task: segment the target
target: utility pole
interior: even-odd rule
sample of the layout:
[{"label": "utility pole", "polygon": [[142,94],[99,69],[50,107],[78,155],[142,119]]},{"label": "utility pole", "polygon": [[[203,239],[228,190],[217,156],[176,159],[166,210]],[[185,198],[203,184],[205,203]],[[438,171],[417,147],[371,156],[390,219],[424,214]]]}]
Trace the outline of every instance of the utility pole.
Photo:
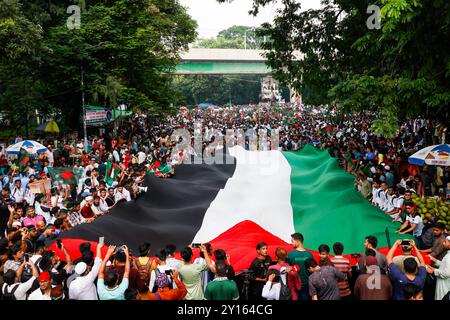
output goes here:
[{"label": "utility pole", "polygon": [[230,107],[232,107],[231,92],[231,83],[229,83],[229,99]]},{"label": "utility pole", "polygon": [[88,152],[88,148],[87,131],[86,115],[85,102],[84,83],[84,74],[83,65],[81,65],[81,75],[82,103],[83,121],[84,141],[84,149],[86,153]]},{"label": "utility pole", "polygon": [[[85,102],[84,81],[84,80],[83,57],[81,63],[81,81],[82,99],[82,103],[83,121],[84,141],[84,149],[87,154],[88,151],[88,143],[87,132],[86,113]],[[96,45],[87,47],[81,52],[84,53],[88,50],[96,48],[100,46],[106,42],[102,41]]]}]

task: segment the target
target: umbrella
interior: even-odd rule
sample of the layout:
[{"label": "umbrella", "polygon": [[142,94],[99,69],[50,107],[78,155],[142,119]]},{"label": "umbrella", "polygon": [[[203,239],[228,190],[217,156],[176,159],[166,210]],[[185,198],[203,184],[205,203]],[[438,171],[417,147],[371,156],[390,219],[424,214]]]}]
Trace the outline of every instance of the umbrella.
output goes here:
[{"label": "umbrella", "polygon": [[53,120],[52,120],[48,122],[45,122],[39,126],[36,130],[41,132],[50,133],[59,133],[60,131],[60,130],[57,123]]},{"label": "umbrella", "polygon": [[181,111],[186,111],[189,109],[187,107],[183,106],[178,109]]},{"label": "umbrella", "polygon": [[20,153],[20,149],[25,149],[28,153],[32,154],[41,153],[48,151],[46,147],[39,143],[35,141],[31,140],[24,140],[8,147],[6,150],[7,155],[8,154],[14,154],[19,155]]},{"label": "umbrella", "polygon": [[436,145],[427,147],[421,150],[410,156],[408,160],[410,164],[419,165],[425,165],[423,164],[433,165],[450,166],[450,144],[443,144],[441,145]]}]

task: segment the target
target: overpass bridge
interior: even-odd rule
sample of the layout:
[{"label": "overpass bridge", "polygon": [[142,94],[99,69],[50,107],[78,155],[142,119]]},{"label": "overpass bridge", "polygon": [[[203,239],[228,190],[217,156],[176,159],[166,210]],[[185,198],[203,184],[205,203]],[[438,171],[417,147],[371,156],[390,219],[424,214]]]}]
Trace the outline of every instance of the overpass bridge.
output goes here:
[{"label": "overpass bridge", "polygon": [[181,54],[181,61],[177,66],[174,74],[183,75],[191,75],[195,74],[200,75],[246,74],[263,75],[269,75],[272,71],[266,64],[267,59],[264,56],[264,50],[226,49],[196,49],[192,48],[187,52]]},{"label": "overpass bridge", "polygon": [[[181,60],[172,74],[175,75],[222,75],[241,74],[260,75],[262,78],[271,75],[272,71],[270,67],[266,64],[267,60],[264,54],[264,50],[227,49],[202,49],[192,48],[188,51],[181,54]],[[290,88],[291,94],[291,101],[301,100],[301,96],[296,92]],[[294,60],[298,60],[301,56],[300,52],[294,52]]]}]

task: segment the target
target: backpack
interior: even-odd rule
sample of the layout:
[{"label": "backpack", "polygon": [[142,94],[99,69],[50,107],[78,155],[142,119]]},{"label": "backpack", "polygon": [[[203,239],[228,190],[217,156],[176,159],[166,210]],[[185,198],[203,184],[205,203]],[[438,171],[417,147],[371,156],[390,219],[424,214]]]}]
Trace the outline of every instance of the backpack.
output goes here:
[{"label": "backpack", "polygon": [[15,293],[18,288],[20,285],[21,284],[16,284],[16,285],[9,293],[8,289],[8,285],[5,283],[3,286],[2,291],[2,295],[1,300],[9,301],[13,301],[16,300]]},{"label": "backpack", "polygon": [[155,280],[153,288],[150,289],[152,289],[152,293],[157,293],[158,289],[158,286],[156,285],[158,277],[167,277],[169,280],[169,289],[173,289],[173,284],[171,280],[167,275],[166,273],[161,273],[159,269],[157,268],[153,271],[155,271]]},{"label": "backpack", "polygon": [[149,282],[150,278],[150,269],[152,265],[154,260],[151,258],[149,258],[148,262],[144,265],[140,264],[139,259],[136,259],[136,263],[138,274],[139,279],[143,281],[143,282],[147,284]]},{"label": "backpack", "polygon": [[279,300],[292,300],[292,295],[291,290],[288,285],[284,283],[283,279],[280,276],[280,282],[281,286]]}]

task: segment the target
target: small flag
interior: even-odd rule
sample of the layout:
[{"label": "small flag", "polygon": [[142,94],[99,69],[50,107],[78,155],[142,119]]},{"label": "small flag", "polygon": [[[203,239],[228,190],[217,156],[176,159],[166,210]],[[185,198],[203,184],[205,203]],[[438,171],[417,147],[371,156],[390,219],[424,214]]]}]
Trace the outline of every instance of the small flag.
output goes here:
[{"label": "small flag", "polygon": [[121,168],[115,164],[110,162],[108,162],[106,166],[105,182],[109,185],[112,185],[116,176],[121,172]]},{"label": "small flag", "polygon": [[56,186],[58,186],[77,185],[79,180],[82,176],[84,171],[84,169],[80,167],[81,168],[70,167],[72,168],[58,168],[48,167],[48,170],[53,183]]},{"label": "small flag", "polygon": [[27,166],[31,158],[30,155],[25,149],[21,148],[17,165],[19,169],[19,172],[23,172],[23,171]]}]

